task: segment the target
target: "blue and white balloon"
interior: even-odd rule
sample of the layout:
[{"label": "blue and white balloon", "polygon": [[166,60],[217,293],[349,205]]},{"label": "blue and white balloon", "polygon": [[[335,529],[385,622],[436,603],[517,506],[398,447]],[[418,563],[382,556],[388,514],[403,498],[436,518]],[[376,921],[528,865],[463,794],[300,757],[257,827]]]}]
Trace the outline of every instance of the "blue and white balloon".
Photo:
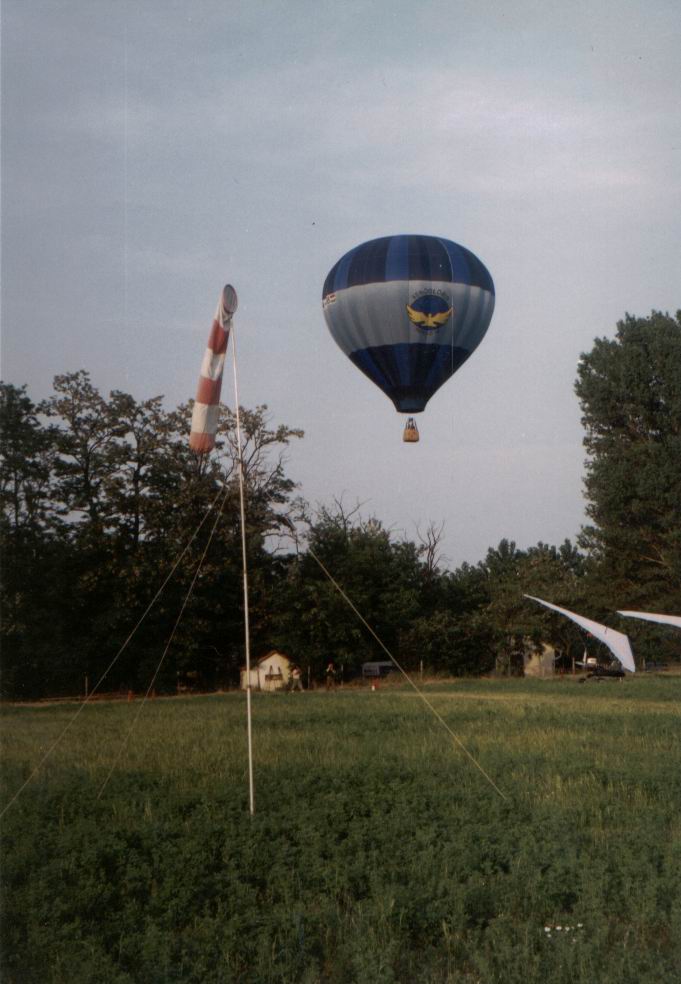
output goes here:
[{"label": "blue and white balloon", "polygon": [[494,311],[495,293],[492,278],[483,263],[469,250],[444,238],[415,235],[398,235],[369,241],[350,250],[333,266],[324,283],[323,308],[327,325],[335,341],[356,366],[386,393],[400,413],[421,413],[432,395],[459,369],[483,339]]}]

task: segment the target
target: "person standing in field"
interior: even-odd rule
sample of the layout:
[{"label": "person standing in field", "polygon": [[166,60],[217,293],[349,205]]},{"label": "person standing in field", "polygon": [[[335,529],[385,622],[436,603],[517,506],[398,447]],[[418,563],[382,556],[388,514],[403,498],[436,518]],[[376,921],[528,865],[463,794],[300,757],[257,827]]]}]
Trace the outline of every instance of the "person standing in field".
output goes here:
[{"label": "person standing in field", "polygon": [[289,684],[289,691],[303,691],[300,667],[294,666],[291,672]]},{"label": "person standing in field", "polygon": [[326,671],[326,687],[327,691],[335,688],[336,675],[334,663],[330,661],[327,666]]}]

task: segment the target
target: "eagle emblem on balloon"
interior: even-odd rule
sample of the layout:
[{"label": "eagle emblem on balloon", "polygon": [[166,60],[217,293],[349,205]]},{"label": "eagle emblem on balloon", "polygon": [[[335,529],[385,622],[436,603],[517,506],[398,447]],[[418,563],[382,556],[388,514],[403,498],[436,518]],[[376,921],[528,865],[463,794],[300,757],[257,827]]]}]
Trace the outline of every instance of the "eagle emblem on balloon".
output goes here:
[{"label": "eagle emblem on balloon", "polygon": [[448,321],[453,316],[453,309],[442,296],[432,293],[425,293],[406,305],[406,311],[411,322],[420,329],[426,331],[433,331],[438,329]]}]

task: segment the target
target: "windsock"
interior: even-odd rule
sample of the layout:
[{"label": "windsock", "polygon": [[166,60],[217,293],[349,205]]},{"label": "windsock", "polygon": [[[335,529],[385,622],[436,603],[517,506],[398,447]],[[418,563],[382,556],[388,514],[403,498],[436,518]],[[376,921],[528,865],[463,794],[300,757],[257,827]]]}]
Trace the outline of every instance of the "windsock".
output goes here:
[{"label": "windsock", "polygon": [[237,308],[237,297],[235,289],[230,285],[225,285],[218,304],[202,363],[196,398],[193,410],[189,443],[192,450],[198,453],[209,453],[214,447],[219,411],[219,403],[224,363],[232,318]]}]

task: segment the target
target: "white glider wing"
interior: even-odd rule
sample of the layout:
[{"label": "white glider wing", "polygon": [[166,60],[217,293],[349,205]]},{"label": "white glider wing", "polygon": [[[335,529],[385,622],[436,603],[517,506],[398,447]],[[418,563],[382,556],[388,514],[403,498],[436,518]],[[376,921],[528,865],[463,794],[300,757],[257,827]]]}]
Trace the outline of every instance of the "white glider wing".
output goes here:
[{"label": "white glider wing", "polygon": [[621,664],[623,668],[633,673],[636,668],[630,643],[627,635],[580,615],[533,596],[524,595],[530,599],[565,616],[593,635],[597,639],[606,645]]},{"label": "white glider wing", "polygon": [[628,617],[632,617],[663,624],[668,624],[676,627],[681,628],[681,616],[641,612],[631,611],[618,611],[618,614]]}]

